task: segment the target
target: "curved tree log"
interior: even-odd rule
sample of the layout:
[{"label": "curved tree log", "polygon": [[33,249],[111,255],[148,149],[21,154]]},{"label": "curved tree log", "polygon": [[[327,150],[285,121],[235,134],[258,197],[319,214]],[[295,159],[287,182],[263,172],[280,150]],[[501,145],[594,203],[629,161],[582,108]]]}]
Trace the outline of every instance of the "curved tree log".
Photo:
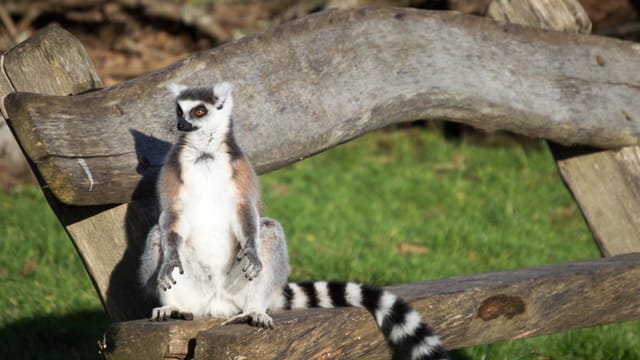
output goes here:
[{"label": "curved tree log", "polygon": [[[270,171],[389,124],[419,119],[444,119],[461,122],[489,131],[503,129],[533,137],[546,138],[562,144],[581,144],[612,149],[640,142],[640,44],[592,36],[555,32],[502,24],[470,15],[397,8],[373,8],[319,13],[209,51],[196,54],[161,71],[96,92],[67,97],[14,93],[7,97],[6,104],[14,130],[56,196],[66,203],[82,205],[126,202],[138,195],[147,195],[164,155],[176,138],[173,104],[165,87],[170,81],[195,85],[227,80],[236,83],[236,131],[238,140],[260,172]],[[9,77],[13,76],[9,65],[5,65]]]}]

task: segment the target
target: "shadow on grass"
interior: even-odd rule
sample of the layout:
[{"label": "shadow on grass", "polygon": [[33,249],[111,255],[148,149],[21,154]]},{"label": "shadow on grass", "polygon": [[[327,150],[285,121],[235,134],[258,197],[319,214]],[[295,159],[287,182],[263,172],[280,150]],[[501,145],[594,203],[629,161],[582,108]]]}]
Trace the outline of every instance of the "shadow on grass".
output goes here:
[{"label": "shadow on grass", "polygon": [[473,359],[462,352],[463,351],[458,350],[454,350],[449,352],[449,356],[451,360],[471,360]]},{"label": "shadow on grass", "polygon": [[98,350],[97,341],[102,339],[102,335],[108,323],[107,315],[99,310],[92,312],[84,312],[57,317],[53,316],[44,316],[16,322],[0,328],[0,359],[101,359]]}]

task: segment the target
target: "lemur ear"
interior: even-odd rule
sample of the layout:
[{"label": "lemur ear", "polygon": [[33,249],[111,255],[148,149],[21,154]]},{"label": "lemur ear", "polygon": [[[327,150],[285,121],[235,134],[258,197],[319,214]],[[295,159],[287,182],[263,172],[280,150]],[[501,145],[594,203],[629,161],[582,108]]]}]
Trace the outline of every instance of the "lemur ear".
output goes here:
[{"label": "lemur ear", "polygon": [[177,96],[183,91],[188,88],[188,86],[181,84],[173,83],[171,83],[167,85],[167,89],[175,96]]},{"label": "lemur ear", "polygon": [[216,106],[220,110],[229,96],[230,96],[233,89],[233,85],[229,82],[224,81],[219,83],[215,84],[213,88],[214,97],[217,97]]}]

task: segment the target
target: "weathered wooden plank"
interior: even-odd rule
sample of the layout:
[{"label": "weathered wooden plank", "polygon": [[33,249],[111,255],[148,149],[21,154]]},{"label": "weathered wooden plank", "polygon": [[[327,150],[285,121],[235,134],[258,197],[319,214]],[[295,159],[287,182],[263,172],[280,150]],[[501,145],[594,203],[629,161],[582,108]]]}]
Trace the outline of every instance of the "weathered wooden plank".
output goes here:
[{"label": "weathered wooden plank", "polygon": [[[9,79],[6,75],[4,69],[5,54],[0,54],[0,100],[2,100],[0,103],[0,114],[5,121],[8,117],[4,104],[4,100],[7,94],[11,93],[11,92],[15,91]],[[7,127],[5,131],[10,131]],[[4,127],[5,123],[6,122],[2,121]]]},{"label": "weathered wooden plank", "polygon": [[[637,295],[640,290],[640,254],[628,254],[601,259],[507,271],[464,276],[413,284],[391,286],[387,289],[406,298],[431,323],[449,350],[507,339],[523,338],[583,327],[640,318],[640,299]],[[198,359],[316,359],[337,357],[341,359],[389,359],[389,353],[383,338],[370,314],[361,309],[348,309],[293,311],[275,314],[276,329],[272,331],[253,328],[246,325],[232,325],[221,327],[209,322],[194,325],[191,329],[204,329],[191,338],[183,337],[173,342],[175,348],[188,348],[187,343],[192,340],[192,354]],[[135,321],[112,325],[106,332],[111,352],[107,353],[109,359],[134,359],[137,351],[144,351],[148,348],[165,349],[171,328],[187,324],[181,320],[155,324],[148,321]],[[138,336],[156,331],[155,340],[136,345]]]},{"label": "weathered wooden plank", "polygon": [[[640,45],[593,36],[559,33],[498,23],[469,15],[408,9],[374,8],[325,12],[298,20],[270,31],[194,55],[166,69],[102,91],[71,97],[48,97],[30,94],[14,94],[8,103],[14,119],[22,121],[16,128],[20,137],[34,136],[26,150],[43,171],[55,194],[67,203],[84,204],[122,203],[129,200],[142,177],[153,179],[168,144],[175,140],[172,104],[165,86],[172,81],[198,85],[226,79],[236,83],[236,127],[238,139],[260,172],[271,170],[313,154],[387,124],[421,118],[458,120],[486,130],[504,129],[530,136],[548,138],[564,144],[580,143],[603,147],[617,147],[637,143],[640,132]],[[90,167],[79,166],[78,159],[93,163]]]},{"label": "weathered wooden plank", "polygon": [[77,39],[56,25],[46,27],[43,31],[36,32],[29,40],[19,44],[6,53],[4,63],[4,71],[17,91],[56,95],[65,95],[76,94],[93,89],[101,88],[102,84],[85,50]]},{"label": "weathered wooden plank", "polygon": [[105,334],[104,343],[106,347],[103,351],[107,359],[131,360],[148,359],[179,359],[192,358],[195,343],[193,340],[200,331],[220,325],[223,321],[216,319],[203,319],[192,321],[181,321],[153,322],[146,319],[124,322],[117,322],[111,324]]},{"label": "weathered wooden plank", "polygon": [[78,40],[67,32],[57,26],[52,25],[34,34],[29,40],[18,45],[0,56],[0,112],[3,119],[0,120],[0,153],[7,152],[12,158],[9,163],[19,166],[26,163],[22,158],[22,154],[16,154],[19,150],[8,127],[5,122],[8,117],[4,104],[4,100],[7,95],[15,91],[32,92],[54,95],[62,95],[75,94],[103,86],[86,52]]},{"label": "weathered wooden plank", "polygon": [[77,38],[73,37],[66,31],[55,25],[51,25],[34,34],[29,40],[19,44],[6,53],[0,56],[0,108],[3,118],[0,122],[0,153],[9,152],[13,158],[9,163],[21,166],[26,163],[22,158],[22,154],[14,154],[19,149],[16,145],[10,130],[5,123],[8,117],[4,105],[4,100],[7,95],[15,91],[34,92],[42,94],[59,95],[77,94],[92,89],[100,88],[102,84],[86,52]]},{"label": "weathered wooden plank", "polygon": [[[555,159],[561,176],[577,202],[596,240],[601,251],[605,256],[640,251],[640,208],[640,190],[637,185],[640,181],[640,161],[638,157],[640,147],[634,146],[618,150],[605,151],[584,147],[570,148],[554,143],[549,143],[550,149]],[[493,0],[489,6],[487,15],[497,20],[563,31],[570,31],[587,33],[591,31],[591,24],[584,10],[577,0],[525,0],[513,1]],[[607,57],[601,53],[596,60],[600,66],[607,67]],[[635,121],[630,115],[622,110],[622,115],[629,121]]]},{"label": "weathered wooden plank", "polygon": [[640,185],[640,147],[634,146],[616,150],[606,151],[582,147],[568,148],[553,144],[551,148],[561,175],[580,208],[603,255],[608,256],[633,252],[640,252]]}]

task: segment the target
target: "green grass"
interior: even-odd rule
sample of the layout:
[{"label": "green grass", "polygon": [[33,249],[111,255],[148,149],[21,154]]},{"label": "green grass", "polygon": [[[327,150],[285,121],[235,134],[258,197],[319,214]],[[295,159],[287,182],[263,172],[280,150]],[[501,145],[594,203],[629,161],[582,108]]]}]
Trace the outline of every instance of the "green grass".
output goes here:
[{"label": "green grass", "polygon": [[96,340],[100,338],[107,322],[103,309],[78,256],[71,242],[46,202],[40,190],[33,187],[25,187],[12,194],[0,193],[0,359],[74,359],[97,358]]},{"label": "green grass", "polygon": [[[512,143],[498,146],[476,145],[470,142],[448,142],[435,132],[412,128],[408,130],[375,133],[284,169],[262,176],[266,215],[281,221],[287,233],[293,280],[326,279],[352,280],[383,285],[599,257],[599,253],[579,212],[556,172],[555,166],[544,146],[523,146]],[[97,358],[95,344],[106,324],[105,316],[75,251],[37,189],[26,187],[11,195],[0,192],[0,358]],[[640,359],[640,325],[638,321],[575,331],[532,339],[501,343],[465,349],[455,354],[458,359]]]},{"label": "green grass", "polygon": [[489,147],[446,142],[433,132],[414,130],[377,133],[333,151],[262,177],[267,215],[279,218],[287,231],[295,280],[317,276],[342,277],[380,284],[405,282],[484,271],[500,270],[542,264],[597,257],[598,251],[572,199],[562,184],[551,158],[544,147],[501,146]]}]

